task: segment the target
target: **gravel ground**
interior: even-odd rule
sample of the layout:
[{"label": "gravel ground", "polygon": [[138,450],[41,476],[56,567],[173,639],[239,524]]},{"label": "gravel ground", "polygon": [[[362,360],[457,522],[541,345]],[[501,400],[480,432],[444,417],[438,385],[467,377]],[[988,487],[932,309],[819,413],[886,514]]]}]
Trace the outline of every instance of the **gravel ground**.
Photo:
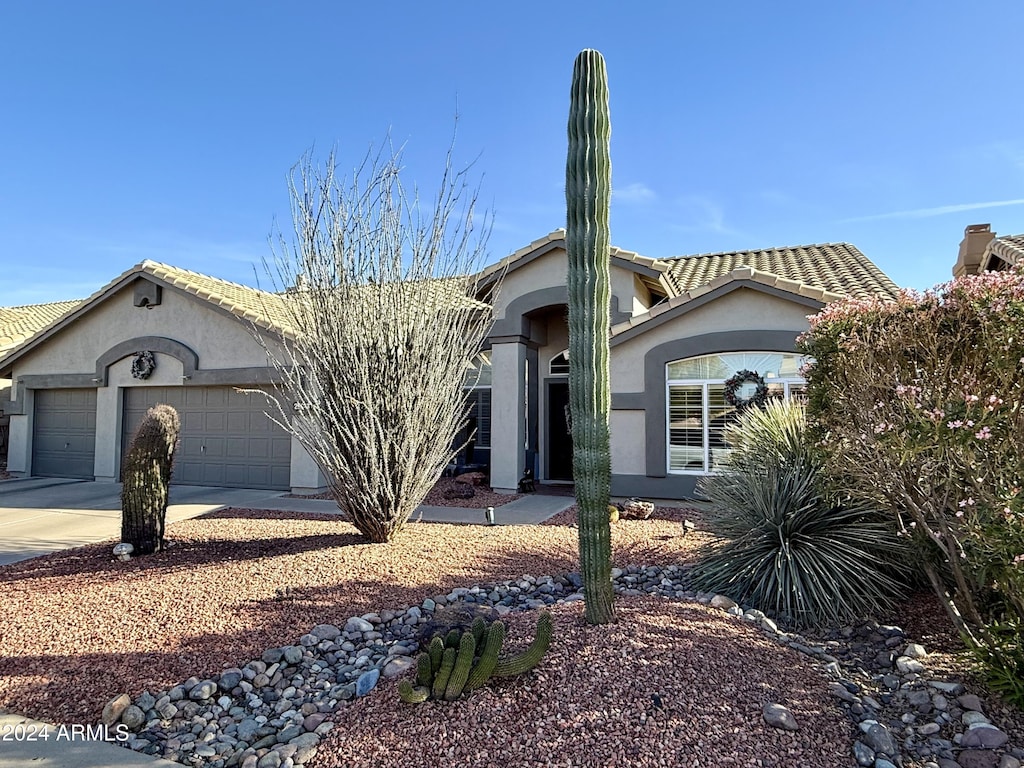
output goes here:
[{"label": "gravel ground", "polygon": [[[207,675],[259,656],[267,648],[295,643],[301,635],[320,622],[343,624],[352,615],[419,604],[424,598],[462,586],[516,578],[523,574],[552,575],[576,570],[577,533],[572,527],[506,526],[462,526],[413,522],[389,545],[366,544],[352,526],[332,515],[227,510],[169,526],[169,550],[122,564],[112,557],[110,543],[86,546],[0,567],[5,620],[0,626],[0,708],[59,723],[96,722],[106,701],[119,694],[168,688],[193,675]],[[698,537],[677,536],[678,525],[663,520],[617,524],[613,540],[616,564],[674,564],[688,560]]]},{"label": "gravel ground", "polygon": [[[474,496],[470,498],[464,498],[454,497],[453,492],[457,485],[460,489],[466,486],[462,483],[456,483],[455,478],[440,478],[425,498],[423,504],[433,506],[470,508],[471,509],[484,509],[490,506],[498,507],[520,498],[522,495],[497,493],[487,486],[474,486]],[[289,498],[333,499],[331,493],[325,493],[310,495],[288,495]]]},{"label": "gravel ground", "polygon": [[[103,705],[117,694],[164,690],[193,675],[204,677],[259,656],[265,649],[294,643],[316,623],[344,624],[349,616],[412,605],[449,589],[533,575],[556,575],[576,570],[577,533],[570,510],[543,526],[495,527],[413,523],[390,545],[365,544],[352,526],[331,515],[229,510],[169,526],[170,549],[157,555],[120,564],[111,557],[109,544],[86,546],[0,568],[5,619],[0,628],[0,708],[59,723],[96,723]],[[753,627],[703,607],[659,599],[619,597],[617,625],[589,628],[581,620],[582,604],[571,603],[554,608],[556,631],[549,655],[535,672],[452,704],[401,705],[392,680],[335,714],[338,726],[322,746],[313,766],[466,765],[525,765],[850,766],[853,734],[816,664],[770,640]],[[698,511],[659,508],[649,521],[623,520],[613,525],[614,564],[670,565],[689,562],[704,538]],[[938,604],[918,599],[893,619],[939,650],[949,639]],[[794,734],[765,726],[760,708],[772,700],[790,707],[801,726]],[[510,641],[532,637],[534,616],[512,614]],[[1011,714],[1003,726],[1012,736],[1024,732],[1024,717]],[[681,536],[682,520],[696,521],[699,532]]]},{"label": "gravel ground", "polygon": [[[617,602],[618,624],[592,628],[584,623],[580,602],[555,606],[553,643],[541,664],[528,675],[481,689],[468,699],[450,703],[401,704],[391,681],[338,713],[335,728],[322,745],[315,765],[326,768],[397,768],[409,765],[506,766],[794,766],[830,768],[851,765],[849,724],[830,701],[824,676],[797,653],[774,643],[750,625],[725,618],[720,611],[656,598],[620,598]],[[785,704],[795,716],[801,729],[791,733],[771,727],[763,721],[762,708],[771,701]],[[510,644],[532,638],[536,613],[508,616]]]}]

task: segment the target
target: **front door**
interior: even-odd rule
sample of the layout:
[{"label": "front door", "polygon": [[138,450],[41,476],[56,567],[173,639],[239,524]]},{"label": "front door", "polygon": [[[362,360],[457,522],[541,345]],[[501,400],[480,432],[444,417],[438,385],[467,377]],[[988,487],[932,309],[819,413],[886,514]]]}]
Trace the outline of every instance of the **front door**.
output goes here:
[{"label": "front door", "polygon": [[569,420],[569,389],[567,380],[548,381],[547,394],[547,468],[546,479],[557,481],[572,481],[573,477],[572,471],[573,449]]}]

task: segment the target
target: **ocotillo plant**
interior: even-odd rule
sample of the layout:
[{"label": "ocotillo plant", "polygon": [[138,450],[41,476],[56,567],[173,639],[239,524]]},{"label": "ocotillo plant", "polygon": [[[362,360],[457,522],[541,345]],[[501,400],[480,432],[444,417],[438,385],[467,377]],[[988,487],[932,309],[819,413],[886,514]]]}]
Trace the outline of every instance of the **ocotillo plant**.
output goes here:
[{"label": "ocotillo plant", "polygon": [[148,410],[123,461],[122,474],[122,525],[121,540],[133,546],[135,554],[150,554],[163,548],[166,513],[173,460],[180,429],[180,418],[172,406],[160,404]]},{"label": "ocotillo plant", "polygon": [[585,597],[585,619],[594,625],[614,621],[609,506],[611,466],[609,421],[610,399],[609,366],[610,301],[610,205],[611,183],[609,98],[605,62],[600,52],[587,49],[577,55],[573,73],[568,130],[568,151],[566,169],[569,349],[570,406],[573,426],[573,471],[579,518],[579,546]]}]

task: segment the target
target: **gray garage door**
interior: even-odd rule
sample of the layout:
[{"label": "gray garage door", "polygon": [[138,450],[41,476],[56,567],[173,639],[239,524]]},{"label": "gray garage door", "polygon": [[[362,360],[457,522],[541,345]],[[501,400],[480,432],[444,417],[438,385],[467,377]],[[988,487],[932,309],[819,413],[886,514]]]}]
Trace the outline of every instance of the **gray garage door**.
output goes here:
[{"label": "gray garage door", "polygon": [[127,452],[132,437],[148,408],[158,403],[167,403],[178,411],[182,424],[182,431],[174,466],[173,481],[181,484],[268,489],[288,489],[290,485],[290,437],[264,414],[267,402],[262,395],[236,392],[232,387],[183,387],[161,388],[136,387],[125,390],[123,418],[123,454]]},{"label": "gray garage door", "polygon": [[35,391],[34,403],[32,474],[38,476],[80,478],[93,478],[94,472],[96,417],[96,389],[57,389]]}]

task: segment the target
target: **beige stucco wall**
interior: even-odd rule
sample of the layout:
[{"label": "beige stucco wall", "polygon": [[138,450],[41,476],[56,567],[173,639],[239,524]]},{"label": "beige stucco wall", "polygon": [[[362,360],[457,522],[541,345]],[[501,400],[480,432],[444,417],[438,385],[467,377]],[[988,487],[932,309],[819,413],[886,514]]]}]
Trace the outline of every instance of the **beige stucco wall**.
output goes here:
[{"label": "beige stucco wall", "polygon": [[610,417],[612,468],[613,474],[623,474],[642,475],[646,473],[645,460],[645,417],[643,411],[631,411],[613,410]]},{"label": "beige stucco wall", "polygon": [[681,315],[613,347],[611,362],[612,392],[640,392],[644,390],[644,358],[648,350],[665,342],[716,332],[752,330],[784,330],[798,333],[808,328],[807,316],[812,312],[808,307],[756,290],[741,288]]},{"label": "beige stucco wall", "polygon": [[[509,304],[519,297],[534,291],[566,285],[567,260],[566,251],[558,248],[508,272],[504,278],[495,307],[495,319],[502,319]],[[610,273],[612,295],[618,299],[619,312],[636,313],[645,311],[650,301],[650,296],[646,289],[636,278],[636,274],[630,270],[615,266],[614,261]],[[638,298],[637,290],[641,291]]]},{"label": "beige stucco wall", "polygon": [[[164,286],[161,304],[150,309],[133,306],[133,288],[128,285],[89,311],[15,364],[14,377],[52,374],[85,374],[95,376],[97,359],[119,343],[146,336],[166,337],[181,343],[196,352],[200,371],[254,368],[261,369],[270,366],[267,354],[253,337],[245,323],[188,294]],[[132,356],[125,357],[109,366],[107,387],[97,387],[96,448],[94,471],[97,480],[114,481],[120,465],[123,391],[125,387],[182,386],[184,373],[181,360],[156,352],[156,367],[148,380],[138,380],[131,376]],[[31,392],[20,386],[14,396],[24,403],[24,415],[11,417],[9,471],[26,473],[30,470],[33,404]],[[298,441],[292,440],[292,486],[302,490],[314,490],[325,485],[318,467]]]},{"label": "beige stucco wall", "polygon": [[162,336],[180,341],[196,351],[201,369],[218,368],[262,367],[268,365],[266,355],[242,322],[219,311],[201,300],[174,289],[164,288],[162,304],[150,309],[134,307],[132,287],[128,285],[116,294],[84,314],[71,325],[51,338],[42,346],[17,362],[14,371],[15,375],[66,373],[94,373],[97,358],[118,343],[143,336]]}]

